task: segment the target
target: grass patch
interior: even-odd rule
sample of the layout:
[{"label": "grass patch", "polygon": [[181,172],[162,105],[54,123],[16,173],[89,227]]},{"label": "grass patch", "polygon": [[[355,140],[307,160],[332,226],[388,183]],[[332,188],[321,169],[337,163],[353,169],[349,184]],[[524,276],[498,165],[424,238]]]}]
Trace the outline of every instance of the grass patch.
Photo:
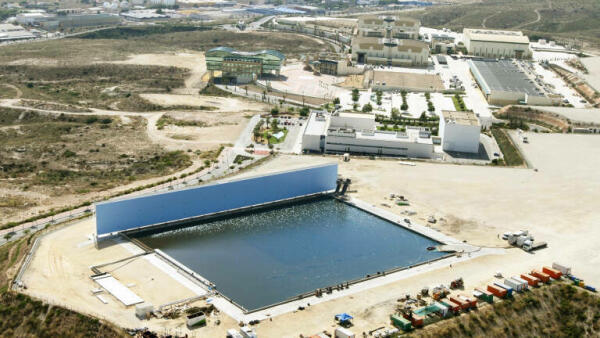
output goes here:
[{"label": "grass patch", "polygon": [[77,39],[124,39],[146,37],[151,35],[184,32],[188,32],[209,30],[211,27],[182,24],[164,23],[166,24],[160,24],[136,27],[118,27],[96,31],[80,35],[77,36]]},{"label": "grass patch", "polygon": [[[268,140],[269,145],[270,144],[279,144],[284,142],[286,137],[288,133],[288,129],[283,129],[275,131],[271,130],[273,129],[268,129],[263,132],[262,136],[263,140]],[[272,135],[278,132],[283,132],[284,135],[281,138],[277,139]]]},{"label": "grass patch", "polygon": [[200,96],[201,95],[211,96],[230,97],[235,96],[231,93],[227,91],[223,90],[216,86],[209,83],[206,87],[199,91]]},{"label": "grass patch", "polygon": [[206,127],[207,123],[202,121],[184,120],[174,118],[166,114],[163,114],[156,123],[157,129],[162,130],[165,126],[169,125],[173,125],[183,127],[189,127],[187,126],[196,127]]},{"label": "grass patch", "polygon": [[522,156],[509,137],[504,129],[494,127],[490,129],[503,154],[506,165],[511,166],[520,166],[524,165],[524,161]]}]

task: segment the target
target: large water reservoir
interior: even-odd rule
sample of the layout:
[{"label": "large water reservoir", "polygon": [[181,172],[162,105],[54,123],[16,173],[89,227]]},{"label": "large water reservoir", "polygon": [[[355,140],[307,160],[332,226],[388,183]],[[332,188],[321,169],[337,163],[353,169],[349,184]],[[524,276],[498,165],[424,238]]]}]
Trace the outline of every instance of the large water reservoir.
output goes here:
[{"label": "large water reservoir", "polygon": [[331,198],[321,198],[196,224],[188,227],[151,234],[141,234],[137,238],[150,247],[160,249],[186,266],[215,284],[220,292],[248,310],[252,310],[286,300],[300,294],[394,268],[407,266],[440,257],[445,253],[426,250],[430,247],[439,243],[352,206]]}]

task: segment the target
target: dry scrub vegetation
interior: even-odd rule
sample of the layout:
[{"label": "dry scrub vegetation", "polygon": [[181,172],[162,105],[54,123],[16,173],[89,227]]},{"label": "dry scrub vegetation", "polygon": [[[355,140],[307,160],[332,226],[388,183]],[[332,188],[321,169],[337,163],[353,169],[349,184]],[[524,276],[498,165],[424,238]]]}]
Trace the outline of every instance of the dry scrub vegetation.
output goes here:
[{"label": "dry scrub vegetation", "polygon": [[597,337],[600,333],[600,298],[586,291],[563,282],[558,282],[550,286],[545,286],[517,296],[513,299],[497,302],[492,306],[488,306],[453,319],[431,325],[410,335],[414,337],[582,337]]},{"label": "dry scrub vegetation", "polygon": [[25,295],[8,291],[10,282],[17,272],[18,265],[31,247],[35,235],[29,235],[21,239],[0,246],[0,337],[126,337],[125,333],[121,330],[98,320],[72,311],[64,308],[49,305]]},{"label": "dry scrub vegetation", "polygon": [[333,51],[331,45],[321,43],[311,38],[291,33],[265,33],[261,32],[243,33],[237,33],[225,31],[212,30],[206,31],[180,32],[139,36],[134,39],[120,38],[102,38],[101,34],[93,38],[73,38],[7,46],[0,49],[0,64],[17,64],[58,65],[65,66],[87,64],[94,62],[124,60],[131,54],[162,53],[171,53],[178,50],[206,51],[211,48],[221,46],[228,46],[243,50],[277,49],[283,51],[288,58],[298,57],[302,53],[322,51]]},{"label": "dry scrub vegetation", "polygon": [[14,192],[12,203],[0,204],[0,210],[5,217],[21,208],[34,205],[38,194],[49,197],[67,194],[78,194],[109,189],[136,180],[159,176],[167,175],[190,166],[192,162],[188,154],[181,152],[167,152],[159,146],[151,143],[146,134],[146,120],[140,117],[132,117],[127,123],[123,123],[119,117],[72,115],[44,115],[34,112],[0,109],[0,189]]},{"label": "dry scrub vegetation", "polygon": [[[164,109],[160,106],[150,103],[137,96],[141,93],[168,93],[171,89],[184,86],[184,80],[188,75],[188,70],[172,67],[104,64],[94,64],[77,66],[37,66],[23,65],[19,66],[9,65],[0,66],[0,74],[4,82],[18,87],[23,93],[23,98],[50,101],[84,108],[94,108],[129,111],[154,111]],[[72,107],[66,111],[73,111]]]}]

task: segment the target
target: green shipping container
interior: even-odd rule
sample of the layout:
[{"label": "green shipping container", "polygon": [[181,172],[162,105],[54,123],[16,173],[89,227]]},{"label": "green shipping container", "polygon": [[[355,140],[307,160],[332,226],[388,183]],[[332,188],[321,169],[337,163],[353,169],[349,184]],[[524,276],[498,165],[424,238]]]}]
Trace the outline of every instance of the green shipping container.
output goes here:
[{"label": "green shipping container", "polygon": [[391,315],[390,317],[393,324],[395,326],[403,330],[404,331],[409,331],[412,329],[412,325],[410,321],[400,316],[395,315]]}]

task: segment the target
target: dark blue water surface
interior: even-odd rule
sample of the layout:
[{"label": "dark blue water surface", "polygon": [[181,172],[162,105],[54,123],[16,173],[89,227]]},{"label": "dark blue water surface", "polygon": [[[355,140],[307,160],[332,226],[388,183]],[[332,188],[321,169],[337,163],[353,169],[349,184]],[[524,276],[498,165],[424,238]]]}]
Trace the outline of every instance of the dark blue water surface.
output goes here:
[{"label": "dark blue water surface", "polygon": [[441,252],[427,251],[427,247],[438,243],[354,207],[333,199],[321,199],[224,219],[175,230],[139,237],[142,242],[152,248],[158,248],[215,284],[222,293],[249,310],[276,303],[300,294],[397,267],[407,266],[442,256]]}]

